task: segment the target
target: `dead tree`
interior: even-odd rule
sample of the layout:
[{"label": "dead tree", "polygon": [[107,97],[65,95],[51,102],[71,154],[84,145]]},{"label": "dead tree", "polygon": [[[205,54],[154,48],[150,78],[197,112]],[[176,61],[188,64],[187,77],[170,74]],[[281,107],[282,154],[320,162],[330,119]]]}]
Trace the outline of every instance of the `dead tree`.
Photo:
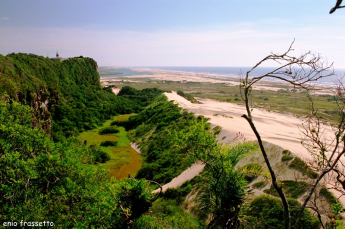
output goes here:
[{"label": "dead tree", "polygon": [[[282,186],[278,184],[276,175],[269,160],[260,135],[253,120],[252,113],[252,109],[250,105],[250,94],[253,86],[260,81],[267,78],[273,78],[284,81],[295,87],[298,87],[303,89],[310,90],[314,88],[314,84],[313,83],[322,78],[333,75],[333,71],[330,73],[327,71],[332,69],[332,64],[328,65],[319,54],[314,54],[310,52],[307,52],[297,57],[291,56],[293,41],[287,51],[282,54],[278,54],[272,53],[263,59],[248,71],[247,70],[246,75],[241,77],[241,95],[246,107],[246,113],[241,116],[247,120],[257,139],[263,156],[271,176],[273,186],[276,190],[282,202],[284,210],[285,223],[286,223],[285,227],[290,229],[292,227],[291,222],[290,208],[285,195],[282,190]],[[273,61],[279,65],[272,71],[260,76],[251,76],[252,72],[258,67],[264,63],[268,62]],[[304,209],[319,182],[325,174],[331,170],[326,170],[321,172],[319,177],[315,181],[306,200],[303,203],[295,224],[295,228],[297,228]]]}]

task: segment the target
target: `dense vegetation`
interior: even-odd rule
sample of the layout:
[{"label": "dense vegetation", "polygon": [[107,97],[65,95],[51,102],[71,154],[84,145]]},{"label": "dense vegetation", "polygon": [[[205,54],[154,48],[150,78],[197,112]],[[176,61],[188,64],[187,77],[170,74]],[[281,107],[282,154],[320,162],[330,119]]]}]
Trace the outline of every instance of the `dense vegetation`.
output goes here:
[{"label": "dense vegetation", "polygon": [[[141,149],[144,156],[144,166],[138,171],[137,178],[144,178],[156,181],[163,184],[168,182],[192,164],[195,160],[189,160],[186,149],[179,149],[175,147],[176,143],[172,136],[172,132],[177,131],[183,131],[187,133],[194,122],[199,122],[205,118],[201,117],[195,117],[193,113],[189,113],[186,111],[181,111],[181,108],[171,102],[168,102],[166,96],[159,96],[154,102],[138,115],[132,116],[125,122],[118,121],[111,123],[119,126],[123,126],[128,130],[130,130],[130,137],[132,141],[140,140]],[[207,128],[210,129],[209,123]]]},{"label": "dense vegetation", "polygon": [[[272,197],[268,195],[262,195],[257,197],[251,202],[250,206],[243,211],[244,217],[243,223],[240,228],[251,228],[264,229],[268,228],[285,229],[283,213],[283,208],[281,202],[278,198]],[[300,228],[307,229],[315,229],[320,227],[319,221],[311,215],[310,211],[306,209],[303,214],[300,226]],[[297,207],[302,205],[296,200],[291,198],[287,200],[292,208],[291,215],[293,220],[296,218],[299,208]]]},{"label": "dense vegetation", "polygon": [[[0,55],[0,95],[6,95],[13,99],[23,104],[27,104],[34,108],[36,122],[42,121],[49,122],[51,117],[51,130],[54,140],[62,141],[67,137],[77,135],[80,131],[92,129],[103,122],[110,117],[119,113],[123,114],[139,112],[149,103],[151,99],[162,91],[155,89],[148,89],[141,91],[127,87],[123,91],[120,96],[116,96],[111,92],[111,88],[101,88],[99,77],[97,70],[97,64],[93,59],[80,57],[72,58],[62,61],[55,59],[51,59],[31,54],[10,54],[6,56]],[[49,125],[46,129],[50,129]]]},{"label": "dense vegetation", "polygon": [[195,99],[191,94],[185,93],[183,91],[179,90],[178,89],[177,94],[185,98],[193,103],[201,103]]},{"label": "dense vegetation", "polygon": [[15,222],[21,220],[28,222],[37,222],[49,221],[59,228],[70,228],[75,227],[82,228],[93,227],[116,228],[125,228],[151,206],[154,196],[151,192],[150,183],[144,180],[126,179],[119,181],[109,179],[108,171],[102,169],[96,164],[105,162],[110,159],[109,154],[95,146],[87,147],[87,142],[80,143],[73,136],[84,130],[93,128],[100,124],[106,119],[118,113],[126,113],[139,112],[155,97],[160,94],[161,90],[151,89],[140,91],[128,88],[129,93],[116,96],[111,92],[111,88],[101,88],[96,62],[89,58],[73,58],[62,61],[50,59],[30,54],[11,54],[5,57],[0,55],[0,197],[0,222]]},{"label": "dense vegetation", "polygon": [[[114,121],[112,125],[125,126],[130,132],[130,137],[139,143],[144,157],[144,164],[137,174],[137,178],[144,178],[157,181],[163,184],[168,182],[197,160],[206,164],[203,174],[196,183],[176,189],[170,189],[163,195],[168,200],[160,200],[162,212],[150,212],[139,218],[140,225],[150,225],[152,229],[155,221],[159,221],[161,225],[179,225],[183,221],[190,228],[197,228],[201,225],[188,216],[179,219],[179,210],[174,206],[186,202],[186,195],[196,190],[198,194],[191,204],[195,206],[193,213],[198,219],[204,221],[209,218],[208,227],[212,228],[218,226],[225,227],[230,218],[235,225],[239,225],[241,214],[246,214],[245,209],[240,213],[243,198],[247,191],[247,184],[246,179],[253,180],[263,168],[259,165],[254,163],[236,170],[235,166],[240,159],[250,152],[258,149],[256,144],[250,142],[229,147],[221,146],[216,140],[216,136],[220,132],[219,128],[212,129],[203,116],[196,117],[192,114],[182,110],[172,103],[167,101],[163,96],[157,98],[154,102],[138,115],[130,117],[127,121]],[[310,222],[302,221],[311,228],[315,225],[315,219],[311,217]],[[164,208],[168,202],[172,205],[169,211]],[[171,218],[175,219],[175,223],[171,223]],[[283,220],[278,217],[271,220]],[[284,212],[280,205],[279,212]],[[162,219],[166,217],[167,221]]]},{"label": "dense vegetation", "polygon": [[103,128],[97,133],[101,135],[112,134],[119,133],[119,130],[114,127],[104,127],[106,128]]},{"label": "dense vegetation", "polygon": [[[51,221],[59,228],[70,228],[74,227],[83,228],[91,227],[122,228],[126,227],[128,219],[133,220],[148,209],[139,209],[138,205],[150,207],[153,196],[149,187],[149,183],[143,180],[126,179],[121,181],[109,180],[106,171],[89,165],[94,164],[98,157],[92,149],[71,138],[66,141],[56,143],[49,139],[44,131],[37,128],[32,128],[32,122],[31,109],[27,106],[20,105],[15,102],[11,104],[7,103],[0,103],[0,151],[1,155],[0,166],[0,178],[1,186],[0,193],[1,199],[0,222],[9,222],[23,220],[27,222],[38,221]],[[129,218],[124,213],[128,214]]]},{"label": "dense vegetation", "polygon": [[[270,197],[256,198],[247,209],[244,205],[244,197],[248,192],[247,182],[255,179],[263,168],[260,165],[253,163],[235,170],[236,163],[249,152],[257,150],[257,144],[250,142],[231,146],[223,146],[215,139],[220,132],[220,127],[211,128],[206,118],[189,113],[166,99],[158,89],[137,90],[130,87],[123,87],[117,97],[113,94],[110,87],[101,88],[98,75],[96,62],[89,58],[78,57],[63,61],[50,59],[30,54],[11,54],[5,57],[0,55],[0,205],[0,222],[11,222],[23,219],[27,222],[48,220],[59,228],[188,228],[224,227],[230,224],[239,226],[242,218],[249,225],[265,226],[272,225],[276,228],[284,225],[281,204]],[[144,163],[135,178],[117,180],[109,178],[109,171],[102,169],[99,163],[106,163],[114,158],[108,149],[129,147],[129,139],[124,145],[124,139],[115,135],[126,134],[123,127],[129,131],[129,138],[139,144],[142,152]],[[206,167],[201,175],[185,183],[181,188],[168,190],[162,197],[156,200],[158,194],[153,194],[151,184],[156,181],[162,184],[167,183],[196,161],[202,161]],[[112,127],[108,124],[93,131],[104,139],[95,146],[89,144],[93,141],[91,131],[80,143],[75,137],[80,131],[93,129],[107,119],[118,113],[139,113],[126,117],[113,118]],[[302,221],[303,228],[314,228],[317,224],[307,211]],[[300,185],[286,180],[286,189],[293,189]],[[193,215],[181,208],[181,204],[192,211]],[[290,199],[291,204],[297,206],[298,202]],[[187,198],[192,193],[196,198]],[[266,183],[257,185],[262,188]],[[110,145],[115,147],[97,147]]]}]

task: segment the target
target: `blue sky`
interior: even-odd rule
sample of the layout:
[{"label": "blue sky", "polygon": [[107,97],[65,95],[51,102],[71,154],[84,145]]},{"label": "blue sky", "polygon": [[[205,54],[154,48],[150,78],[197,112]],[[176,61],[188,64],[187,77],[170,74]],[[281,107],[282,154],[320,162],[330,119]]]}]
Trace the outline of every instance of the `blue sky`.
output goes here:
[{"label": "blue sky", "polygon": [[280,53],[286,50],[295,37],[294,51],[296,55],[309,50],[323,55],[338,68],[345,68],[345,9],[340,9],[330,16],[329,11],[335,4],[336,0],[291,0],[287,1],[265,0],[156,0],[0,0],[0,54],[5,55],[14,52],[34,53],[40,55],[53,57],[58,50],[61,57],[85,56],[94,58],[100,66],[252,66],[271,52]]}]

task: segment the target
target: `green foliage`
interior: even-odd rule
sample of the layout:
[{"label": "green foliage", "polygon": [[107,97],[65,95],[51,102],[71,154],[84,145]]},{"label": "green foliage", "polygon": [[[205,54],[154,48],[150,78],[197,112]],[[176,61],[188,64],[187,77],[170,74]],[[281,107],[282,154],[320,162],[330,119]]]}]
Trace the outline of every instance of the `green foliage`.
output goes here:
[{"label": "green foliage", "polygon": [[210,132],[208,127],[204,120],[200,122],[195,122],[189,129],[188,133],[181,132],[175,137],[176,145],[182,148],[186,147],[187,151],[191,157],[196,159],[205,163],[204,185],[200,190],[199,202],[201,213],[207,218],[211,213],[212,219],[208,226],[218,225],[224,227],[228,220],[235,219],[234,222],[237,222],[237,215],[240,207],[243,202],[243,197],[246,193],[247,187],[247,183],[240,172],[235,169],[236,163],[243,157],[249,153],[258,149],[257,145],[252,143],[242,143],[232,146],[223,147],[216,140],[214,133]]},{"label": "green foliage", "polygon": [[332,211],[331,211],[337,219],[339,217],[339,213],[343,211],[343,208],[340,202],[339,202],[335,204],[332,204]]},{"label": "green foliage", "polygon": [[107,140],[108,141],[104,141],[100,143],[100,146],[105,146],[103,147],[112,146],[116,146],[117,145],[117,141],[113,141]]},{"label": "green foliage", "polygon": [[306,174],[309,178],[314,179],[316,179],[318,176],[319,175],[310,168],[308,166],[304,161],[297,157],[296,157],[290,162],[289,167],[297,170],[304,174]]},{"label": "green foliage", "polygon": [[[284,210],[280,199],[266,195],[260,195],[253,200],[248,208],[243,211],[243,223],[240,228],[251,228],[264,229],[268,228],[283,229],[285,228]],[[309,210],[305,209],[302,215],[301,221],[299,227],[306,229],[312,229],[319,228],[319,222],[317,218],[313,217]],[[302,205],[296,200],[288,198],[288,202],[290,206],[292,222],[294,222],[297,216],[299,209],[298,207]]]},{"label": "green foliage", "polygon": [[184,91],[178,90],[177,93],[179,95],[192,102],[193,103],[201,103],[197,100],[191,95],[187,93],[182,92]]},{"label": "green foliage", "polygon": [[98,134],[102,135],[111,134],[119,133],[119,130],[114,127],[104,127],[106,128],[102,128],[99,132]]},{"label": "green foliage", "polygon": [[[310,186],[311,185],[307,183],[302,181],[288,180],[284,180],[282,181],[281,182],[281,186],[282,184],[284,194],[288,197],[297,198],[304,194]],[[278,196],[278,194],[272,184],[271,187],[268,189],[264,190],[264,192],[271,195]]]},{"label": "green foliage", "polygon": [[180,108],[172,102],[168,102],[166,97],[164,95],[157,97],[155,101],[143,111],[137,115],[130,117],[127,121],[119,122],[115,125],[123,126],[127,129],[131,129],[129,136],[132,141],[139,141],[144,159],[142,168],[137,172],[137,178],[145,178],[149,180],[154,180],[162,184],[167,183],[175,177],[179,175],[182,171],[190,166],[193,162],[193,160],[189,160],[186,153],[186,149],[183,149],[175,147],[176,143],[173,138],[172,133],[176,131],[188,131],[190,126],[194,120],[198,120],[193,116],[195,115],[183,110],[182,114]]},{"label": "green foliage", "polygon": [[200,176],[196,176],[191,180],[189,180],[183,183],[180,187],[176,188],[169,188],[164,192],[163,197],[163,198],[168,199],[175,199],[177,203],[182,203],[185,198],[192,190],[194,185],[204,181]]},{"label": "green foliage", "polygon": [[0,178],[1,182],[0,197],[0,222],[22,219],[24,221],[52,221],[59,228],[78,228],[101,227],[105,225],[112,228],[123,228],[127,224],[126,218],[121,209],[120,204],[125,212],[131,213],[132,219],[144,211],[137,205],[144,206],[152,194],[148,188],[148,182],[128,179],[118,183],[114,180],[108,180],[107,172],[90,164],[95,164],[95,157],[93,149],[80,144],[76,139],[71,138],[64,142],[56,143],[46,136],[45,132],[37,128],[32,128],[31,108],[13,102],[14,103],[0,103],[0,150],[1,154],[0,163]]},{"label": "green foliage", "polygon": [[254,183],[252,186],[252,187],[257,189],[261,189],[267,185],[267,181],[261,181]]},{"label": "green foliage", "polygon": [[331,192],[326,188],[322,187],[320,190],[319,194],[326,199],[327,202],[331,204],[336,204],[338,203],[338,199],[336,198],[332,192]]},{"label": "green foliage", "polygon": [[261,165],[257,163],[250,163],[243,166],[244,167],[239,168],[239,171],[244,174],[244,178],[248,181],[246,182],[250,182],[257,178],[257,177],[263,173],[263,169],[262,165]]},{"label": "green foliage", "polygon": [[[139,112],[150,103],[152,99],[163,91],[156,89],[140,90],[125,88],[120,97],[115,95],[108,88],[102,89],[100,83],[100,79],[97,69],[97,64],[92,58],[70,58],[63,61],[46,58],[31,54],[12,54],[5,56],[0,55],[0,95],[6,93],[13,99],[23,104],[29,105],[34,108],[35,124],[42,120],[42,124],[46,130],[50,131],[49,119],[51,119],[51,130],[52,136],[55,141],[63,141],[68,137],[77,135],[80,131],[93,129],[112,116],[118,114]],[[124,91],[135,91],[128,96]]]},{"label": "green foliage", "polygon": [[140,229],[144,228],[151,229],[177,228],[186,229],[200,229],[205,228],[206,225],[202,222],[198,220],[188,212],[182,209],[176,201],[164,199],[160,199],[153,203],[150,213],[144,215],[139,218],[134,222],[133,229]]},{"label": "green foliage", "polygon": [[110,160],[111,158],[110,154],[93,145],[90,146],[91,151],[91,155],[95,158],[94,159],[95,162],[104,163]]},{"label": "green foliage", "polygon": [[282,153],[283,154],[282,158],[282,162],[287,161],[289,161],[293,159],[294,157],[292,154],[289,150],[283,150]]},{"label": "green foliage", "polygon": [[283,163],[285,161],[289,161],[293,159],[294,157],[295,156],[287,155],[283,155],[282,158]]},{"label": "green foliage", "polygon": [[153,194],[148,182],[144,180],[129,179],[119,180],[117,185],[118,193],[117,197],[115,198],[121,206],[125,209],[130,209],[126,213],[129,217],[128,221],[140,217],[144,213],[149,210],[152,205],[152,201],[155,194]]}]

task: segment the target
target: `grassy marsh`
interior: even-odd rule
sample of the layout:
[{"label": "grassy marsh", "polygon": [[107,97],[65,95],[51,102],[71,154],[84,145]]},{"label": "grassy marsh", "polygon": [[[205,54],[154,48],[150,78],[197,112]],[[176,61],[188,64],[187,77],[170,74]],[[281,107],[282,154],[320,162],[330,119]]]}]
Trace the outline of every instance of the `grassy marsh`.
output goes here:
[{"label": "grassy marsh", "polygon": [[83,132],[79,135],[78,139],[81,141],[87,141],[87,146],[94,145],[99,146],[101,142],[106,141],[117,141],[117,146],[111,147],[101,147],[102,150],[105,151],[111,155],[111,159],[107,162],[103,164],[98,164],[102,167],[109,170],[109,175],[120,179],[124,178],[128,176],[128,174],[135,175],[140,168],[142,164],[141,159],[141,155],[134,151],[130,145],[130,141],[127,136],[127,133],[123,127],[118,127],[119,133],[106,135],[100,135],[99,131],[105,127],[109,127],[111,122],[116,120],[119,121],[123,121],[129,118],[132,115],[119,115],[110,120],[108,120],[99,128]]}]

